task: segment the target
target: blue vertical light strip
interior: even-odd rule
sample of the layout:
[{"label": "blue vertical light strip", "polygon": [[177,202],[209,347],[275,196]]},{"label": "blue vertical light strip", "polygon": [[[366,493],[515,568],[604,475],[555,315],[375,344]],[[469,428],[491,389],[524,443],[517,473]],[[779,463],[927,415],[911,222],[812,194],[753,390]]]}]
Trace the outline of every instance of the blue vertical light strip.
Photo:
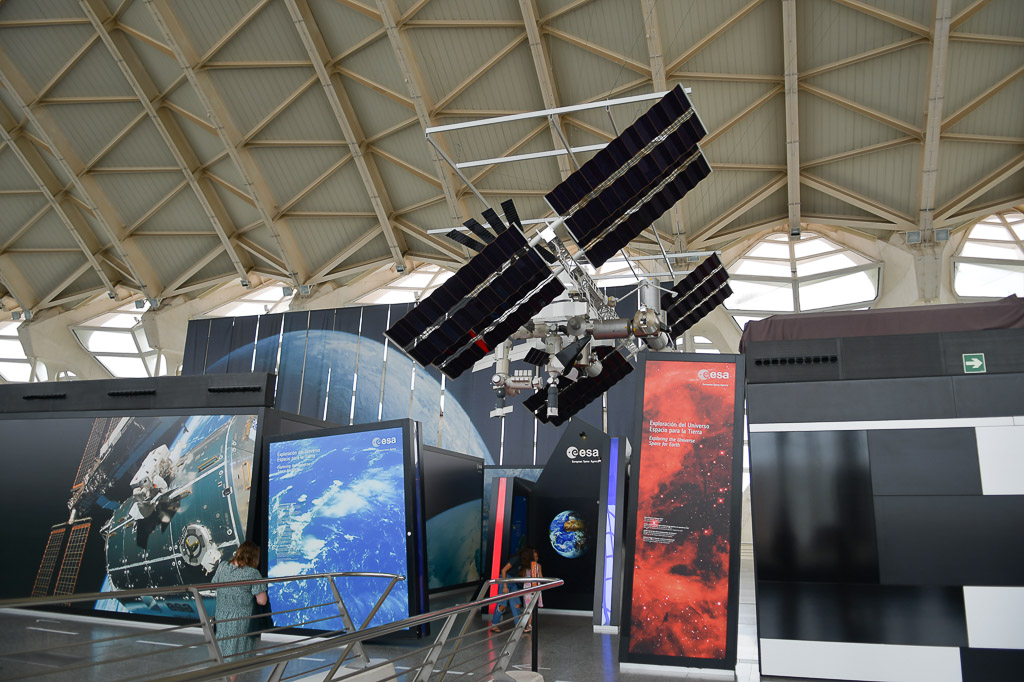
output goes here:
[{"label": "blue vertical light strip", "polygon": [[610,438],[608,485],[606,492],[606,498],[605,543],[602,595],[601,618],[601,625],[607,626],[611,624],[612,601],[614,578],[615,524],[617,500],[616,498],[619,454],[619,438]]}]

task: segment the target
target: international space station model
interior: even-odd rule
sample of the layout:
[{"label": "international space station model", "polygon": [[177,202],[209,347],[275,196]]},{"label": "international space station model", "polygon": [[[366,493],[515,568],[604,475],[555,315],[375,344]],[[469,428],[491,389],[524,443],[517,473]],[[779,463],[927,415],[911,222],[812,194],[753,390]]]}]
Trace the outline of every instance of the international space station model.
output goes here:
[{"label": "international space station model", "polygon": [[[482,213],[487,227],[473,218],[463,223],[472,237],[453,229],[446,236],[477,253],[459,271],[384,333],[423,366],[434,365],[449,378],[456,378],[493,351],[497,366],[491,382],[497,396],[496,414],[505,411],[505,398],[526,391],[534,391],[523,403],[541,422],[561,424],[633,370],[631,362],[641,350],[669,350],[677,338],[731,295],[727,273],[714,253],[680,281],[665,289],[650,279],[640,282],[641,306],[632,318],[620,318],[606,295],[601,292],[583,266],[600,267],[710,174],[711,169],[698,144],[707,133],[681,86],[676,86],[610,143],[544,197],[557,216],[528,240],[513,201],[502,202],[503,219],[490,207]],[[532,319],[566,290],[561,274],[571,281],[570,299],[586,303],[587,312],[556,323]],[[544,348],[532,348],[524,359],[541,371],[509,374],[509,340],[543,339]],[[577,248],[573,254],[560,237],[567,234]]]}]

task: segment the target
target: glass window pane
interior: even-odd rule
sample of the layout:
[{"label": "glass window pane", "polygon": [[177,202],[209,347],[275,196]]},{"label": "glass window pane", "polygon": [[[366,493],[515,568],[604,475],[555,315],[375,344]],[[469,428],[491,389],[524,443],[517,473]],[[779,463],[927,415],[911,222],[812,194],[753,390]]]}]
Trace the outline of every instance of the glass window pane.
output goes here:
[{"label": "glass window pane", "polygon": [[283,293],[284,288],[280,285],[271,285],[263,288],[244,296],[244,300],[252,301],[275,302],[287,297]]},{"label": "glass window pane", "polygon": [[1018,246],[1014,243],[1010,243],[1005,245],[978,243],[968,240],[964,245],[960,255],[967,257],[1003,259],[1010,260],[1024,260],[1024,254]]},{"label": "glass window pane", "polygon": [[981,239],[1005,241],[1011,240],[1012,238],[1007,229],[1002,224],[996,225],[979,224],[972,229],[969,234],[968,239]]},{"label": "glass window pane", "polygon": [[357,303],[366,304],[385,304],[398,303],[415,302],[414,291],[399,291],[382,289],[366,295],[357,300]]},{"label": "glass window pane", "polygon": [[790,264],[788,261],[762,261],[745,258],[741,258],[738,263],[728,269],[731,274],[738,275],[782,277],[791,277]]},{"label": "glass window pane", "polygon": [[31,367],[29,363],[0,362],[0,374],[7,382],[29,382],[31,374]]},{"label": "glass window pane", "polygon": [[1000,266],[969,263],[955,263],[954,284],[954,290],[958,295],[976,297],[1002,297],[1014,294],[1018,296],[1024,296],[1024,267]]},{"label": "glass window pane", "polygon": [[808,276],[851,267],[868,263],[867,259],[848,251],[836,253],[805,261],[797,261],[797,273],[798,277]]},{"label": "glass window pane", "polygon": [[794,253],[796,258],[801,258],[837,250],[839,247],[822,238],[803,240],[799,241],[794,244]]},{"label": "glass window pane", "polygon": [[88,320],[84,324],[88,326],[93,326],[115,328],[129,329],[140,323],[140,317],[143,311],[139,310],[138,314],[134,314],[118,312],[107,313]]},{"label": "glass window pane", "polygon": [[0,323],[0,336],[12,336],[16,337],[18,328],[21,324],[21,320],[7,320]]},{"label": "glass window pane", "polygon": [[835,306],[846,305],[874,299],[876,295],[878,270],[874,269],[866,272],[855,273],[839,277],[802,284],[799,289],[801,310],[805,311]]},{"label": "glass window pane", "polygon": [[711,354],[720,354],[719,350],[712,348],[696,348],[695,351],[696,353]]},{"label": "glass window pane", "polygon": [[1011,225],[1012,230],[1018,240],[1024,241],[1024,222],[1020,222]]},{"label": "glass window pane", "polygon": [[793,300],[791,284],[782,284],[758,282],[751,282],[732,279],[730,283],[733,293],[725,302],[726,307],[730,309],[776,311],[793,311]]},{"label": "glass window pane", "polygon": [[97,355],[96,358],[114,377],[121,378],[148,377],[145,365],[142,359],[138,357],[115,357],[101,356]]},{"label": "glass window pane", "polygon": [[9,359],[25,359],[26,357],[21,343],[18,339],[4,338],[0,340],[0,358]]},{"label": "glass window pane", "polygon": [[745,327],[748,321],[756,321],[766,318],[762,316],[753,316],[737,315],[733,315],[734,319],[742,331]]},{"label": "glass window pane", "polygon": [[396,287],[421,289],[427,286],[433,277],[433,273],[427,273],[415,272],[399,279],[391,285]]},{"label": "glass window pane", "polygon": [[235,317],[261,315],[266,314],[269,309],[268,303],[245,301],[236,301],[219,307],[207,313],[210,317]]},{"label": "glass window pane", "polygon": [[46,366],[43,362],[35,362],[35,372],[37,381],[43,382],[48,381],[48,372]]},{"label": "glass window pane", "polygon": [[710,344],[713,342],[705,336],[695,335],[693,339],[695,343],[701,343]]},{"label": "glass window pane", "polygon": [[151,346],[148,343],[148,339],[144,330],[141,326],[133,332],[135,335],[140,349],[144,352],[152,350]]},{"label": "glass window pane", "polygon": [[93,352],[124,353],[139,353],[138,349],[135,344],[130,332],[76,330],[80,339],[82,339],[88,351]]},{"label": "glass window pane", "polygon": [[789,247],[787,243],[771,242],[762,241],[753,247],[746,255],[757,257],[784,259],[789,259],[790,255]]}]

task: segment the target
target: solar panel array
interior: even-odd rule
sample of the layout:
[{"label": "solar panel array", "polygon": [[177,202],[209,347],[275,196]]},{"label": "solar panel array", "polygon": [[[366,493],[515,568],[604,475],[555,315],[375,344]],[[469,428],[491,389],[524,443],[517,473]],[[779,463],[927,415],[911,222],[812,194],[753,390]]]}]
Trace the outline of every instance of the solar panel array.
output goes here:
[{"label": "solar panel array", "polygon": [[635,238],[710,173],[710,167],[697,144],[706,131],[681,87],[677,85],[625,131],[544,197],[550,206],[561,216],[574,239],[586,253],[591,265],[598,267]]},{"label": "solar panel array", "polygon": [[491,351],[560,294],[564,288],[541,255],[526,240],[515,208],[511,201],[505,201],[501,206],[512,227],[507,227],[491,208],[482,213],[492,232],[475,220],[466,221],[465,226],[479,241],[457,232],[479,253],[442,285],[384,333],[423,366],[434,364],[449,378],[456,378]]},{"label": "solar panel array", "polygon": [[677,338],[726,300],[733,293],[727,282],[728,274],[717,254],[712,254],[661,297],[661,306],[666,315],[671,337]]},{"label": "solar panel array", "polygon": [[633,371],[634,367],[618,348],[605,346],[592,349],[594,353],[600,360],[603,366],[601,373],[596,377],[581,376],[578,380],[572,381],[563,375],[558,381],[557,400],[558,415],[548,417],[548,393],[546,388],[540,389],[522,403],[539,421],[559,426],[573,416],[623,378]]}]

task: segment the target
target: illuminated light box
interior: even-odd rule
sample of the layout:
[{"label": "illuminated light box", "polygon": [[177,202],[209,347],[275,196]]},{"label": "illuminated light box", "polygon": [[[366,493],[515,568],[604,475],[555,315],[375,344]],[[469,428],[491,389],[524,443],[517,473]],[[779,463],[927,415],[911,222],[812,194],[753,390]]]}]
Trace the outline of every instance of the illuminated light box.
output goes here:
[{"label": "illuminated light box", "polygon": [[674,353],[648,354],[642,365],[643,381],[639,382],[635,439],[626,530],[627,553],[619,660],[628,663],[731,670],[736,666],[742,463],[743,373],[737,357]]},{"label": "illuminated light box", "polygon": [[[424,611],[425,591],[419,582],[425,574],[425,558],[421,543],[424,533],[418,482],[420,478],[420,449],[418,425],[408,419],[348,427],[333,428],[269,439],[267,461],[267,529],[266,556],[268,577],[337,572],[375,572],[405,575],[407,580],[397,583],[370,623],[370,627],[395,622]],[[299,613],[279,613],[274,616],[275,625],[327,631],[344,629],[338,613],[329,584],[321,579],[271,584],[269,592],[275,612],[304,608]],[[345,578],[335,581],[356,627],[362,625],[389,582],[383,578]],[[328,604],[314,609],[305,609],[312,604]],[[326,619],[304,625],[299,623],[316,619]]]}]

